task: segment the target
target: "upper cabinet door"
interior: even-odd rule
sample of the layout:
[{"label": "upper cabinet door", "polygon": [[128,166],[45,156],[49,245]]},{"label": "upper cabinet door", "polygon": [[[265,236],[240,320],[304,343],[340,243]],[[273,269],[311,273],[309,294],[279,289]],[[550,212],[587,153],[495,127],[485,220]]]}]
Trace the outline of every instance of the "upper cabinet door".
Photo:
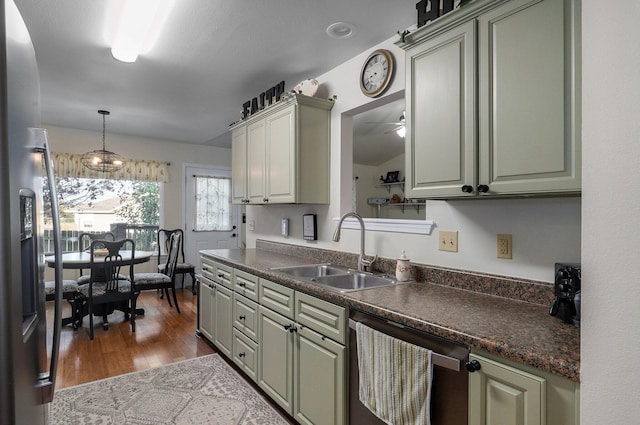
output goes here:
[{"label": "upper cabinet door", "polygon": [[460,189],[464,185],[475,185],[476,173],[476,38],[475,21],[471,20],[407,50],[406,82],[407,104],[407,132],[405,141],[406,161],[406,197],[434,197],[469,196]]},{"label": "upper cabinet door", "polygon": [[560,0],[514,0],[479,16],[479,114],[480,136],[479,183],[489,186],[489,195],[579,192],[581,185],[580,142],[578,112],[579,98],[575,92],[579,86],[576,67],[577,55],[575,35],[579,33],[575,21],[573,2]]},{"label": "upper cabinet door", "polygon": [[232,198],[233,203],[245,203],[247,199],[247,150],[246,127],[240,127],[232,132],[232,185],[233,189]]},{"label": "upper cabinet door", "polygon": [[296,105],[291,106],[266,118],[267,148],[267,174],[266,197],[268,203],[295,203],[296,195],[296,136],[295,131]]},{"label": "upper cabinet door", "polygon": [[261,120],[247,126],[247,182],[248,180],[247,189],[248,200],[252,203],[263,203],[265,196],[266,163],[265,161],[266,143],[265,122]]}]

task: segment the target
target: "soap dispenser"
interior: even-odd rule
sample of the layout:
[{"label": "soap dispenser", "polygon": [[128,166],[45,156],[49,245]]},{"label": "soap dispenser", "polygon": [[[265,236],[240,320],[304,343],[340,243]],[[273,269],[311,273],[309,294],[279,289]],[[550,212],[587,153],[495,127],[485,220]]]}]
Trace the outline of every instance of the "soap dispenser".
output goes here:
[{"label": "soap dispenser", "polygon": [[411,278],[409,260],[406,256],[404,250],[402,250],[401,255],[397,260],[395,275],[397,281],[407,281]]}]

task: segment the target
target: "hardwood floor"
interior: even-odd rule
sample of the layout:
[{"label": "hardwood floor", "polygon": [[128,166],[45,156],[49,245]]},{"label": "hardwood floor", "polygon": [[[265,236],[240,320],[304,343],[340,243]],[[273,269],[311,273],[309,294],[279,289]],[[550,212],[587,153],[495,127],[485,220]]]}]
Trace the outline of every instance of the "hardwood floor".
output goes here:
[{"label": "hardwood floor", "polygon": [[[190,289],[177,290],[181,314],[169,306],[166,299],[160,299],[156,291],[144,291],[138,299],[138,307],[145,309],[145,316],[136,316],[136,332],[132,333],[129,321],[124,321],[124,313],[117,311],[109,316],[110,329],[105,332],[102,328],[102,318],[94,317],[94,340],[89,340],[89,317],[85,317],[81,328],[76,331],[70,326],[63,326],[60,342],[60,359],[57,374],[56,388],[62,388],[197,357],[215,353],[215,349],[204,340],[195,335],[196,325],[197,297],[191,294]],[[47,306],[48,323],[52,323],[53,303],[49,302]],[[69,316],[70,306],[64,301],[63,317]]]}]

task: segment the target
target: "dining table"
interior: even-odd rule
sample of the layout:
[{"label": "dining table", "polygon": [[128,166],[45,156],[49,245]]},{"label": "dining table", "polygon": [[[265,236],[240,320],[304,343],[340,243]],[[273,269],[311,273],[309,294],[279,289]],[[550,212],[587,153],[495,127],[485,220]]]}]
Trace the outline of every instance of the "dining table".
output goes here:
[{"label": "dining table", "polygon": [[[62,254],[62,269],[74,269],[78,270],[83,269],[90,269],[91,261],[91,254],[86,251],[78,251],[74,252],[67,252]],[[134,264],[139,264],[147,262],[157,253],[153,251],[135,251],[133,257]],[[55,268],[56,261],[55,256],[51,255],[52,256],[45,256],[45,261],[48,267]],[[131,260],[131,250],[122,250],[118,253],[121,255],[123,262]],[[107,256],[98,256],[94,255],[94,262],[104,261]],[[137,308],[135,312],[136,315],[144,315],[145,311],[141,308]]]},{"label": "dining table", "polygon": [[[63,269],[85,269],[90,268],[91,260],[90,252],[82,251],[80,252],[67,252],[62,254],[62,265]],[[155,253],[154,251],[135,251],[134,256],[134,264],[138,264],[148,262]],[[44,257],[48,267],[55,267],[55,256],[52,255]],[[131,259],[131,251],[124,250],[119,252],[124,262]],[[103,256],[95,256],[93,261],[104,261],[105,257]]]}]

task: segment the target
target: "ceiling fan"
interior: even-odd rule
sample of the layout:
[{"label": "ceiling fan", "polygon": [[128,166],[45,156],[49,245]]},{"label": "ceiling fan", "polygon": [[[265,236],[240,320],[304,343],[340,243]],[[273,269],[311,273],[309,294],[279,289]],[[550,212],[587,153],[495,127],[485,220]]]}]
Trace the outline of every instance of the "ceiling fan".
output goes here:
[{"label": "ceiling fan", "polygon": [[399,122],[367,122],[364,124],[374,124],[395,125],[396,127],[390,130],[384,132],[384,134],[389,134],[394,132],[398,134],[400,137],[404,137],[406,129],[405,126],[406,119],[405,118],[405,114],[404,110],[402,114],[399,118]]}]

